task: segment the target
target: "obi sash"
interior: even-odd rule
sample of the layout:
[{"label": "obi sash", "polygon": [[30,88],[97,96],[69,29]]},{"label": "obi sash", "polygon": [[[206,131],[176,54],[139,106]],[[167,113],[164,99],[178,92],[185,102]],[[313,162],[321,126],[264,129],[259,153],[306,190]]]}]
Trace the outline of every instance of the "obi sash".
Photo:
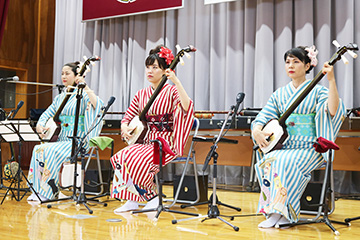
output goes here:
[{"label": "obi sash", "polygon": [[315,112],[311,114],[291,114],[286,121],[287,130],[289,135],[292,136],[301,136],[312,137],[316,137]]}]

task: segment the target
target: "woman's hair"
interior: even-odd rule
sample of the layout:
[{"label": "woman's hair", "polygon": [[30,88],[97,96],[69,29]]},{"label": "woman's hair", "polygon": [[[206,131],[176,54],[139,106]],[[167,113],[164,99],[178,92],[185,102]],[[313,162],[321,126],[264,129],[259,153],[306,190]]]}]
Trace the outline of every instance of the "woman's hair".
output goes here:
[{"label": "woman's hair", "polygon": [[145,62],[145,66],[149,66],[154,64],[155,60],[157,60],[160,68],[164,70],[168,68],[170,66],[166,64],[166,62],[165,58],[160,57],[158,53],[160,52],[162,47],[167,48],[167,47],[163,45],[159,45],[155,47],[155,48],[150,50],[149,55],[146,59]]},{"label": "woman's hair", "polygon": [[70,67],[72,71],[73,71],[75,76],[79,75],[78,74],[78,71],[77,70],[79,67],[80,62],[76,61],[77,62],[73,62],[64,64],[64,66],[66,66]]},{"label": "woman's hair", "polygon": [[287,57],[295,57],[299,59],[299,60],[305,64],[310,63],[310,68],[305,72],[308,73],[313,69],[313,66],[311,64],[311,60],[308,55],[308,51],[304,49],[307,48],[303,46],[299,46],[294,48],[293,48],[287,51],[284,55],[284,61],[286,62]]}]

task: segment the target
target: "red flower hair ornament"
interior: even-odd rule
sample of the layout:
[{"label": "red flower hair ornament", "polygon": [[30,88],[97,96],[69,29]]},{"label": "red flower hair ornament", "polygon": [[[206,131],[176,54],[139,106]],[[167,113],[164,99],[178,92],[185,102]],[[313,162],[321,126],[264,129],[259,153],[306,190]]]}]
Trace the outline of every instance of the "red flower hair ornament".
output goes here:
[{"label": "red flower hair ornament", "polygon": [[174,58],[174,57],[171,50],[167,48],[163,47],[162,46],[160,52],[158,52],[159,57],[164,58],[167,65],[170,65],[172,61]]}]

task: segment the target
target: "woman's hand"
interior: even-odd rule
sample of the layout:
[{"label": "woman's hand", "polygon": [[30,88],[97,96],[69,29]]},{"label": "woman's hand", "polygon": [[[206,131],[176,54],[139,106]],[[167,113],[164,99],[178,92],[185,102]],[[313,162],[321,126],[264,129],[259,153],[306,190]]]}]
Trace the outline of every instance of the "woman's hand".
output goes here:
[{"label": "woman's hand", "polygon": [[84,83],[86,86],[86,83],[84,77],[82,76],[77,75],[75,78],[75,82],[78,86],[79,83]]},{"label": "woman's hand", "polygon": [[327,62],[325,62],[323,67],[322,72],[323,74],[327,74],[327,78],[329,82],[328,104],[328,108],[331,116],[335,116],[336,113],[340,102],[339,96],[337,88],[335,79],[333,66],[332,66]]},{"label": "woman's hand", "polygon": [[263,148],[268,146],[269,144],[270,143],[266,140],[270,135],[271,137],[272,133],[268,133],[261,130],[262,128],[262,126],[258,125],[256,126],[255,126],[252,132],[252,135],[255,141],[259,146],[259,147]]},{"label": "woman's hand", "polygon": [[190,104],[190,99],[187,94],[180,81],[177,77],[174,71],[169,68],[165,70],[165,74],[167,77],[169,79],[174,83],[178,91],[181,103],[181,105],[184,110],[184,111],[188,111]]},{"label": "woman's hand", "polygon": [[46,128],[42,126],[38,125],[36,126],[36,130],[39,135],[41,139],[45,137],[46,136],[46,132],[50,129],[48,128]]},{"label": "woman's hand", "polygon": [[94,92],[90,89],[88,85],[87,85],[83,76],[79,76],[79,75],[75,77],[75,82],[77,85],[81,83],[85,84],[84,90],[86,91],[89,97],[91,104],[94,107],[92,108],[96,108],[97,101],[97,97]]},{"label": "woman's hand", "polygon": [[323,74],[327,74],[327,77],[329,81],[335,81],[333,66],[331,65],[327,62],[325,62],[323,66],[322,71]]},{"label": "woman's hand", "polygon": [[165,74],[169,80],[170,79],[175,85],[178,84],[180,82],[176,75],[174,71],[169,68],[165,70]]},{"label": "woman's hand", "polygon": [[125,123],[121,125],[121,132],[122,138],[125,142],[126,139],[126,141],[130,138],[131,138],[133,130],[135,129],[130,127],[129,128],[128,124],[125,124]]}]

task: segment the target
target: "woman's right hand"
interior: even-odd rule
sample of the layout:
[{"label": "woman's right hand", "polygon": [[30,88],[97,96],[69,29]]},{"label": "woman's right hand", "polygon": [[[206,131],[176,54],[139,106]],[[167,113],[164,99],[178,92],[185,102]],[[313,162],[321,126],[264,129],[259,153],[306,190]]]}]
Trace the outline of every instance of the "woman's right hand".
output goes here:
[{"label": "woman's right hand", "polygon": [[39,135],[41,139],[45,137],[46,136],[46,132],[47,132],[49,128],[46,128],[42,126],[38,125],[36,126],[36,130]]},{"label": "woman's right hand", "polygon": [[125,140],[129,140],[127,139],[131,138],[132,134],[131,134],[134,129],[135,128],[131,128],[127,125],[129,124],[122,124],[121,127],[121,131],[122,139]]},{"label": "woman's right hand", "polygon": [[258,125],[256,126],[255,126],[252,132],[252,136],[255,141],[259,146],[259,147],[263,148],[268,146],[269,144],[270,143],[266,140],[270,135],[271,137],[272,133],[269,133],[262,131],[262,126]]}]

